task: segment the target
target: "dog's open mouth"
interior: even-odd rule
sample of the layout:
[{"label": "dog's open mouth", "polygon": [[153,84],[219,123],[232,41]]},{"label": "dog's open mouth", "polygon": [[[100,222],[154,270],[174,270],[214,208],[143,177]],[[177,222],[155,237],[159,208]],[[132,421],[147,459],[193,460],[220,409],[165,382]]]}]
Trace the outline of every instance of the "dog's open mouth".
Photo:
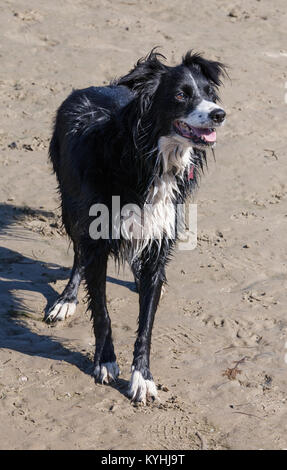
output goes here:
[{"label": "dog's open mouth", "polygon": [[174,121],[174,126],[176,133],[185,138],[192,140],[196,144],[207,145],[211,145],[215,144],[216,140],[216,132],[214,128],[202,128],[194,127],[189,125],[185,122],[180,120]]}]

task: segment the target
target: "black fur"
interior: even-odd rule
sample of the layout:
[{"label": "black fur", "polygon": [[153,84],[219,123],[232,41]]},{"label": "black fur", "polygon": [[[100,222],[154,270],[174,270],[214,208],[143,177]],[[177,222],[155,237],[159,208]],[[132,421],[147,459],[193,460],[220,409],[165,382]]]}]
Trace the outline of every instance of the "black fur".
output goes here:
[{"label": "black fur", "polygon": [[[69,283],[58,301],[72,302],[76,300],[81,277],[85,280],[96,340],[95,367],[116,360],[112,339],[111,324],[106,305],[106,273],[108,256],[112,256],[119,262],[126,262],[128,242],[122,239],[92,239],[89,234],[91,219],[88,212],[94,203],[103,203],[111,210],[112,195],[120,195],[121,206],[132,202],[142,208],[156,176],[162,174],[162,163],[158,151],[159,138],[173,133],[173,121],[198,104],[198,97],[190,97],[188,103],[179,103],[174,98],[175,93],[186,85],[187,76],[191,72],[204,98],[215,102],[217,98],[217,88],[221,85],[220,76],[225,68],[221,63],[206,60],[198,54],[187,52],[180,66],[170,67],[164,64],[162,55],[154,50],[146,58],[140,59],[128,74],[105,87],[95,87],[74,91],[59,108],[50,147],[50,156],[58,181],[61,199],[63,224],[74,245],[75,257],[74,265]],[[137,339],[135,343],[133,365],[135,370],[139,370],[145,379],[152,380],[149,364],[149,359],[152,328],[162,286],[165,281],[165,268],[176,240],[163,236],[162,240],[155,240],[144,249],[139,258],[133,259],[132,268],[139,293],[139,322]],[[193,156],[194,178],[189,180],[187,170],[183,178],[175,176],[179,189],[173,204],[183,203],[198,182],[199,175],[206,160],[205,149],[195,147]]]}]

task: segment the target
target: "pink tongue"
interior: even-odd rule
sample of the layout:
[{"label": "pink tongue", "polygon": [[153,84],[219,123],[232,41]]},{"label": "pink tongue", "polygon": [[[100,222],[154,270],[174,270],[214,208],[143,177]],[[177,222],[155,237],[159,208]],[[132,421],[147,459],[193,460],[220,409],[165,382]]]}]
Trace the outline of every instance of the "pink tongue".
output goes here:
[{"label": "pink tongue", "polygon": [[203,138],[208,142],[215,142],[216,140],[216,131],[208,130],[210,129],[198,128],[192,127],[193,132],[199,137]]}]

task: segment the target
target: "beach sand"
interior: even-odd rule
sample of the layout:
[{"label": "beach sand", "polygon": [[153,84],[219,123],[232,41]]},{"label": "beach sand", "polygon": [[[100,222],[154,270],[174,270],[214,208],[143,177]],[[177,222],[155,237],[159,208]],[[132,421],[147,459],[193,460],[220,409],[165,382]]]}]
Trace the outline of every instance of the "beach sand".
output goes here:
[{"label": "beach sand", "polygon": [[[238,1],[214,0],[209,2],[158,0],[84,1],[3,0],[1,5],[0,138],[0,420],[0,449],[287,449],[287,294],[286,237],[287,228],[286,143],[287,83],[287,20],[285,0]],[[48,146],[56,109],[72,89],[104,84],[124,74],[154,46],[158,46],[171,66],[179,63],[183,54],[191,48],[228,65],[229,76],[220,94],[227,113],[227,124],[219,130],[215,162],[210,151],[206,170],[195,198],[198,212],[198,245],[193,251],[178,251],[167,269],[168,284],[157,313],[153,332],[151,368],[162,401],[145,406],[133,406],[126,396],[138,315],[138,299],[128,267],[118,272],[110,263],[107,289],[115,346],[121,371],[119,383],[109,386],[95,384],[91,375],[94,346],[92,327],[82,288],[76,315],[65,322],[49,326],[43,322],[43,311],[52,303],[67,281],[72,261],[72,249],[61,229],[56,180],[48,160]]]}]

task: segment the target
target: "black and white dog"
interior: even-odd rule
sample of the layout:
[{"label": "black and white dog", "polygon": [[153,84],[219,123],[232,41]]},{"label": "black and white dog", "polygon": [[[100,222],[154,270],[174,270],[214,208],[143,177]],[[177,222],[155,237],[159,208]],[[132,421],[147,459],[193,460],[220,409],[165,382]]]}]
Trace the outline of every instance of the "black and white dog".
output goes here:
[{"label": "black and white dog", "polygon": [[[198,178],[206,158],[206,149],[216,144],[216,127],[221,126],[225,119],[225,112],[217,103],[217,94],[225,68],[221,62],[207,60],[198,54],[189,52],[184,56],[181,64],[174,67],[166,66],[162,55],[153,50],[148,56],[139,60],[133,69],[126,75],[105,87],[93,87],[74,91],[59,108],[50,147],[50,157],[58,180],[61,199],[63,223],[74,247],[74,263],[69,282],[61,295],[47,313],[45,319],[50,322],[61,320],[75,313],[78,289],[82,278],[85,281],[96,341],[94,364],[94,377],[104,384],[116,379],[119,372],[113,345],[111,323],[106,304],[106,284],[107,262],[110,255],[120,262],[129,261],[139,294],[139,319],[137,337],[135,344],[129,395],[133,401],[145,402],[148,397],[156,398],[157,391],[150,369],[150,351],[152,328],[165,277],[165,267],[178,236],[176,216],[176,206],[183,203],[198,183]],[[144,221],[131,210],[126,218],[121,211],[116,220],[120,221],[120,232],[114,229],[115,220],[109,215],[107,220],[102,219],[101,231],[106,236],[91,236],[91,214],[97,215],[102,207],[107,208],[107,213],[112,214],[115,195],[120,201],[120,208],[135,206],[144,211]]]}]

